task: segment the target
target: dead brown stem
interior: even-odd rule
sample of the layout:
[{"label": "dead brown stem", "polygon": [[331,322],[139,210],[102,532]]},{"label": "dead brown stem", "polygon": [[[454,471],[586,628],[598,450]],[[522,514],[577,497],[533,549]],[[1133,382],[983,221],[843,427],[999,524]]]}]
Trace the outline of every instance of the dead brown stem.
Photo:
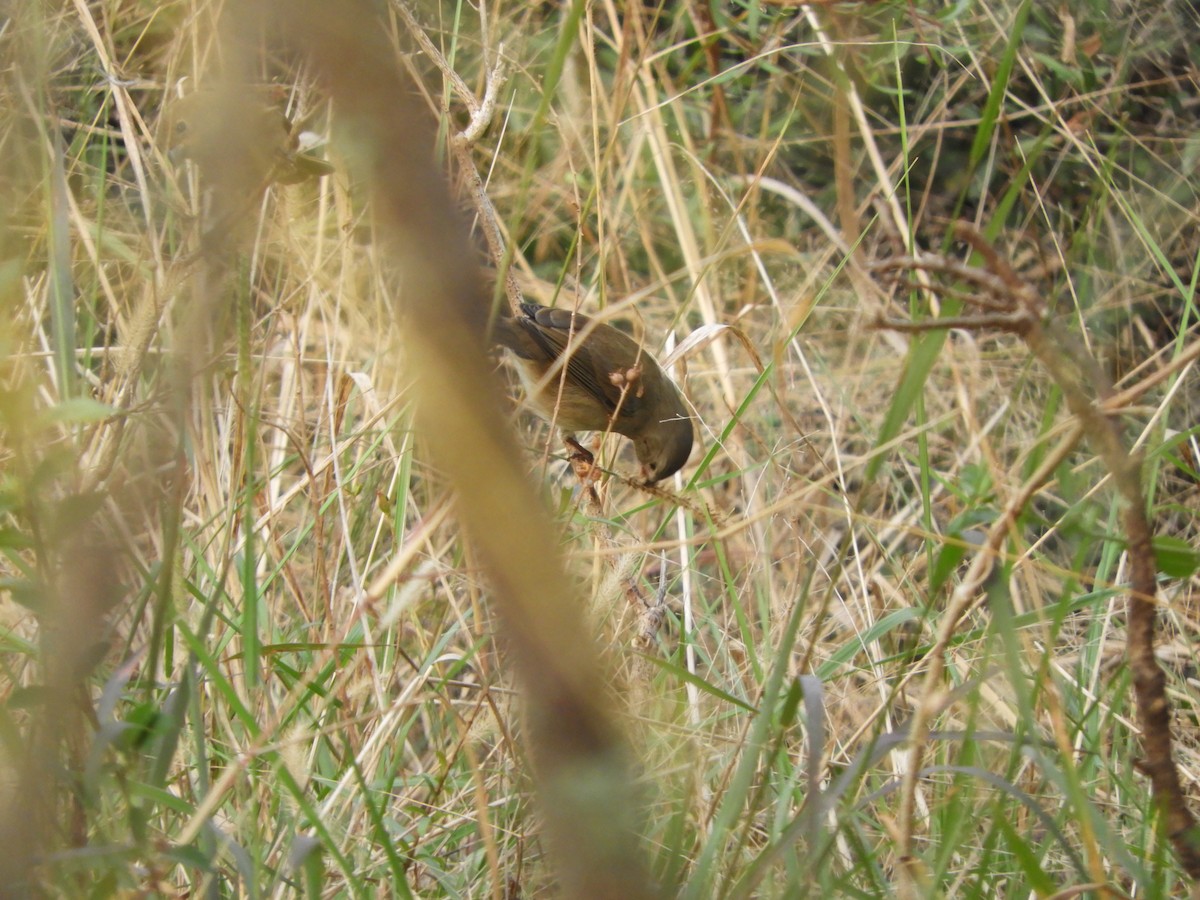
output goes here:
[{"label": "dead brown stem", "polygon": [[[901,322],[879,317],[875,326],[910,332],[949,328],[974,330],[998,329],[1019,335],[1055,381],[1090,445],[1105,464],[1122,502],[1129,568],[1127,657],[1132,676],[1145,756],[1137,765],[1151,780],[1152,792],[1164,816],[1166,831],[1182,867],[1193,881],[1200,881],[1200,830],[1187,804],[1172,753],[1172,732],[1164,676],[1153,652],[1156,620],[1156,563],[1152,543],[1153,532],[1140,479],[1141,459],[1128,449],[1121,434],[1116,407],[1109,401],[1113,392],[1105,374],[1080,341],[1055,321],[1045,319],[1045,306],[1031,286],[1025,283],[995,248],[972,227],[959,224],[955,234],[970,245],[984,261],[985,269],[972,268],[945,257],[926,255],[891,260],[876,266],[876,271],[903,272],[918,270],[956,278],[991,296],[983,304],[967,297],[965,314],[922,322]],[[912,756],[902,791],[901,856],[909,859],[913,794],[922,759],[922,732],[914,726]],[[932,713],[940,696],[940,659],[931,658],[920,708]],[[958,604],[938,633],[949,636],[969,604]],[[939,657],[944,644],[941,639],[930,657]],[[1007,312],[996,314],[997,304]]]}]

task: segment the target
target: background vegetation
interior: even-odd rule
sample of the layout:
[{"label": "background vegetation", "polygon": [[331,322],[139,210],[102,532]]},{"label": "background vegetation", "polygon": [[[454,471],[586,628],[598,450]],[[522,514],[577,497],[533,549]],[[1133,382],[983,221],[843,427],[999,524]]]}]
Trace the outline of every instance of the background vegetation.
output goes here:
[{"label": "background vegetation", "polygon": [[[1127,551],[1119,500],[1093,448],[1080,442],[1063,392],[1018,336],[997,326],[913,333],[905,323],[972,312],[986,290],[952,266],[930,275],[919,254],[987,270],[958,223],[968,222],[1116,387],[1089,380],[1140,456],[1160,575],[1159,641],[1184,791],[1197,798],[1197,354],[1195,293],[1200,264],[1200,15],[1190,3],[884,3],[378,5],[387,36],[439,134],[443,161],[479,235],[480,259],[501,265],[485,234],[494,220],[524,296],[602,315],[639,333],[662,359],[671,342],[702,445],[668,494],[647,494],[613,477],[585,503],[547,426],[513,408],[534,485],[556,519],[580,596],[578,646],[597,641],[636,776],[638,826],[655,880],[685,896],[1176,896],[1188,889],[1144,777],[1125,649]],[[555,891],[505,645],[497,643],[490,587],[456,517],[454,492],[412,425],[411,375],[391,294],[402,289],[374,232],[349,144],[328,144],[330,100],[301,57],[274,46],[242,59],[230,50],[219,2],[76,1],[59,5],[18,1],[0,31],[0,299],[0,555],[1,881],[13,896],[547,896]],[[631,449],[611,439],[600,458],[609,470],[632,471]],[[243,83],[198,112],[186,94]],[[907,741],[915,715],[924,726],[919,756]]]}]

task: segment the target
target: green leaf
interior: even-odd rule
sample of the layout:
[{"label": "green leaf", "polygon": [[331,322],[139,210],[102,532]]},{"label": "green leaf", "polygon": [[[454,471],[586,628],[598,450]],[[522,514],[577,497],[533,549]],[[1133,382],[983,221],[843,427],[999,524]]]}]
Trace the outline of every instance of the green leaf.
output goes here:
[{"label": "green leaf", "polygon": [[116,415],[118,411],[115,407],[87,397],[78,397],[65,400],[45,411],[42,417],[45,423],[84,424],[102,421]]},{"label": "green leaf", "polygon": [[957,568],[967,554],[968,546],[958,541],[950,541],[943,544],[937,554],[931,571],[929,593],[929,597],[937,597],[940,593],[942,588],[952,574]]},{"label": "green leaf", "polygon": [[816,675],[823,681],[828,682],[839,675],[839,669],[872,643],[891,631],[902,629],[907,622],[918,621],[922,618],[922,611],[913,607],[906,607],[887,614],[862,634],[857,634],[831,654],[829,658],[819,666]]},{"label": "green leaf", "polygon": [[638,655],[667,672],[671,673],[680,680],[691,684],[708,694],[724,702],[741,708],[749,712],[757,712],[756,707],[718,688],[697,676],[689,672],[684,668],[668,661],[648,654],[640,653]]},{"label": "green leaf", "polygon": [[1056,892],[1057,884],[1046,872],[1042,866],[1037,854],[1008,821],[1002,816],[997,816],[995,820],[1005,837],[1005,846],[1012,851],[1019,865],[1024,872],[1033,890],[1040,896],[1050,896]]},{"label": "green leaf", "polygon": [[20,530],[13,528],[0,528],[0,548],[7,549],[27,549],[33,545],[33,542],[29,535]]},{"label": "green leaf", "polygon": [[1152,540],[1156,556],[1158,571],[1169,578],[1178,579],[1188,578],[1200,568],[1200,553],[1188,542],[1179,538],[1167,536],[1157,536]]}]

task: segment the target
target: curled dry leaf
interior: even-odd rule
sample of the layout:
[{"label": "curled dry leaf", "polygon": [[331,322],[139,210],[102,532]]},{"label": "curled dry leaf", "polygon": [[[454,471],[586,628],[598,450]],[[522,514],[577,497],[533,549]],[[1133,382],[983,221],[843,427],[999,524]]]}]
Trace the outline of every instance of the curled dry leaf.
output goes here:
[{"label": "curled dry leaf", "polygon": [[750,356],[758,371],[762,374],[764,367],[760,355],[748,336],[738,327],[726,324],[711,324],[702,326],[692,332],[673,349],[662,361],[662,366],[668,369],[679,361],[707,346],[723,334],[728,333],[739,341]]}]

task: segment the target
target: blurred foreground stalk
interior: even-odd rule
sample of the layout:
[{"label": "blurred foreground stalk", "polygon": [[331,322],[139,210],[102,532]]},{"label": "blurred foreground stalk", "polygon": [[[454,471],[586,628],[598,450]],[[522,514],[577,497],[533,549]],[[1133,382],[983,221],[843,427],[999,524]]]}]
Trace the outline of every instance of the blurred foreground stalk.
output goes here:
[{"label": "blurred foreground stalk", "polygon": [[307,53],[334,100],[336,133],[357,177],[368,190],[374,218],[404,285],[396,310],[405,319],[406,355],[418,402],[417,422],[435,461],[458,489],[457,514],[485,566],[525,701],[526,729],[549,852],[565,896],[634,898],[654,896],[633,825],[635,804],[624,746],[608,706],[598,658],[587,636],[581,609],[557,551],[558,538],[526,479],[518,448],[500,411],[502,407],[487,359],[484,330],[490,299],[477,272],[467,224],[433,156],[433,125],[409,98],[415,93],[400,73],[369,3],[264,2],[270,32],[281,33]]}]

